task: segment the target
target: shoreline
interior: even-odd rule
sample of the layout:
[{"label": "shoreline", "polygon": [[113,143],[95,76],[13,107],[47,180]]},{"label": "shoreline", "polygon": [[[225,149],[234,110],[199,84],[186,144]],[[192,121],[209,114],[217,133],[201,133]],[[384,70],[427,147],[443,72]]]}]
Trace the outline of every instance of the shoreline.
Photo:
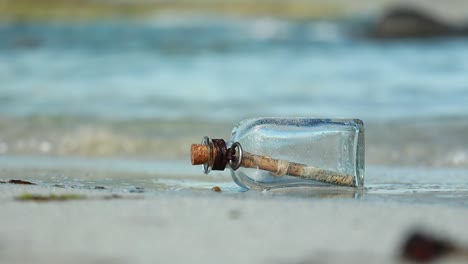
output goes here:
[{"label": "shoreline", "polygon": [[[204,135],[228,140],[232,129],[238,121],[225,120],[218,122],[211,120],[194,119],[168,120],[159,119],[125,120],[103,119],[90,120],[86,118],[70,117],[56,117],[44,115],[39,117],[24,117],[0,116],[0,158],[7,164],[9,159],[22,158],[31,163],[36,158],[43,159],[50,165],[55,158],[62,158],[65,162],[82,159],[119,160],[150,162],[156,160],[159,164],[174,161],[189,162],[191,144],[200,142]],[[404,117],[399,120],[365,119],[367,165],[376,166],[391,166],[441,168],[468,168],[468,158],[465,146],[468,142],[468,136],[465,132],[468,128],[468,121],[464,115],[454,117],[436,117],[418,118]]]},{"label": "shoreline", "polygon": [[417,167],[387,166],[367,166],[364,184],[364,188],[351,188],[332,186],[317,186],[313,187],[276,189],[262,192],[252,190],[247,192],[233,182],[229,171],[211,173],[207,175],[203,174],[201,168],[182,161],[170,163],[161,160],[151,161],[121,159],[40,157],[0,157],[0,188],[7,190],[11,188],[20,188],[16,185],[9,183],[10,179],[30,182],[34,184],[29,186],[43,191],[74,192],[102,191],[101,194],[109,193],[126,194],[139,194],[150,197],[161,194],[170,195],[204,195],[213,193],[212,188],[216,186],[221,188],[223,196],[268,198],[333,200],[340,199],[361,201],[365,203],[380,204],[394,203],[398,204],[429,205],[439,207],[447,206],[452,207],[468,208],[468,186],[464,179],[468,172],[467,168],[439,168]]}]

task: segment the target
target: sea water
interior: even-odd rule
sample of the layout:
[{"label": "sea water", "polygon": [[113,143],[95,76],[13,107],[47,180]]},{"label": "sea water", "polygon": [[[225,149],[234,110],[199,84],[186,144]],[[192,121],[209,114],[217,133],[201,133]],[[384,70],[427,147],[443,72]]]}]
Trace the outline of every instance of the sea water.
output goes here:
[{"label": "sea water", "polygon": [[207,187],[223,183],[227,189],[235,190],[226,173],[214,177],[202,176],[199,169],[190,167],[188,150],[191,143],[197,143],[203,135],[227,138],[234,124],[247,117],[272,116],[339,117],[364,119],[366,126],[366,192],[358,197],[374,194],[383,197],[402,197],[395,194],[429,193],[437,201],[448,199],[463,204],[468,196],[468,38],[380,41],[369,39],[361,34],[368,25],[358,18],[342,20],[291,21],[268,18],[163,15],[137,20],[113,20],[86,22],[0,22],[0,178],[25,177],[48,184],[66,183],[70,186],[91,187],[101,185],[125,189],[129,186],[144,186],[148,191]]}]

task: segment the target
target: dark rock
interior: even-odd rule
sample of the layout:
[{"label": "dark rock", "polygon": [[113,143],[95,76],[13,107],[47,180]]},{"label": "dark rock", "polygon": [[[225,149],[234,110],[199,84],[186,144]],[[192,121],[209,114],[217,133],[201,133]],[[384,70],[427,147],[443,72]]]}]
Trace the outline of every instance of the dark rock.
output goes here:
[{"label": "dark rock", "polygon": [[435,16],[433,16],[420,10],[410,8],[401,7],[392,9],[388,12],[379,20],[369,34],[372,38],[383,39],[423,38],[445,37],[468,36],[468,27],[457,26],[443,21]]},{"label": "dark rock", "polygon": [[446,255],[455,251],[455,247],[451,242],[420,232],[415,232],[410,234],[404,243],[402,249],[402,257],[407,260],[421,262],[428,262]]}]

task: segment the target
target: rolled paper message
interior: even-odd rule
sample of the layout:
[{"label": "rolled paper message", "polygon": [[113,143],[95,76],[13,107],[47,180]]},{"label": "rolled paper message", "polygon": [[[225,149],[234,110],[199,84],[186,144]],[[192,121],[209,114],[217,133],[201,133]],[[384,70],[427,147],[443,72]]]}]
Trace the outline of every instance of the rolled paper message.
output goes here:
[{"label": "rolled paper message", "polygon": [[278,177],[286,175],[301,178],[315,180],[321,182],[338,185],[352,187],[356,186],[355,177],[351,175],[339,173],[339,172],[313,167],[298,163],[275,159],[271,158],[271,157],[255,155],[247,152],[244,152],[241,163],[241,166],[247,168],[257,168],[261,170],[269,171],[273,175]]}]

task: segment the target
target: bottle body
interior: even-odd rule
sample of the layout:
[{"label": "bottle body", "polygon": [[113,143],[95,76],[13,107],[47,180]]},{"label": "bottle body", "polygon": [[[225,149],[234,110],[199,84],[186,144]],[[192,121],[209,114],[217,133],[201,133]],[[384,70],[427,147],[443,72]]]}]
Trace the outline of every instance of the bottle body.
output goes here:
[{"label": "bottle body", "polygon": [[[245,152],[303,165],[309,168],[319,168],[326,172],[334,172],[354,178],[354,187],[362,187],[364,183],[364,123],[358,119],[323,119],[301,118],[257,118],[242,121],[233,129],[230,141],[239,143]],[[231,171],[232,178],[237,184],[244,188],[261,190],[288,187],[325,185],[326,183],[308,178],[285,175],[279,177],[274,173],[256,168],[241,167]]]}]

